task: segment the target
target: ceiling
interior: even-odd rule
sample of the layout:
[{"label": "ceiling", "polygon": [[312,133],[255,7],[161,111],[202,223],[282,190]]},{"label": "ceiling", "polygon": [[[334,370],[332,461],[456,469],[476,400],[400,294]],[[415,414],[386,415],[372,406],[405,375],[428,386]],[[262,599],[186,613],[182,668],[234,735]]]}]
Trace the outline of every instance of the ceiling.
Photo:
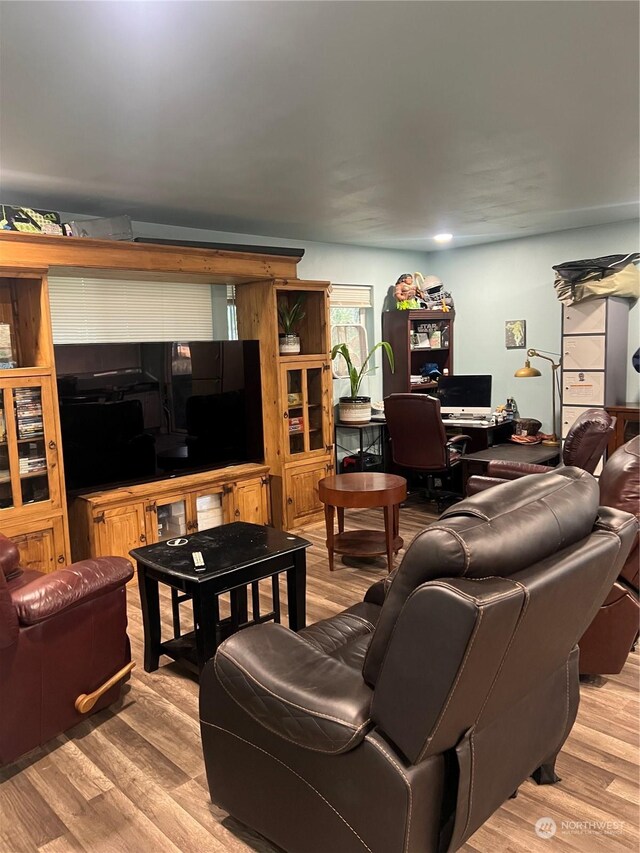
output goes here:
[{"label": "ceiling", "polygon": [[634,218],[638,213],[638,3],[631,2],[2,2],[0,9],[0,200],[100,216],[127,213],[134,219],[269,236],[420,250],[436,248],[431,237],[442,231],[453,232],[455,246]]}]

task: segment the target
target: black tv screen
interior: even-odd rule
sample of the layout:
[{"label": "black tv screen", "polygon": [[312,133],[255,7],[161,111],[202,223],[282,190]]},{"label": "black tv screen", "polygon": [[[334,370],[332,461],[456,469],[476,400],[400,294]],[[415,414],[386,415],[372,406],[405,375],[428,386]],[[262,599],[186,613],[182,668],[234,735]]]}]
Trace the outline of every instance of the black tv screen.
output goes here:
[{"label": "black tv screen", "polygon": [[140,482],[234,464],[264,460],[259,345],[257,341],[182,342],[90,344],[56,344],[55,353],[66,486],[73,493],[133,482]]}]

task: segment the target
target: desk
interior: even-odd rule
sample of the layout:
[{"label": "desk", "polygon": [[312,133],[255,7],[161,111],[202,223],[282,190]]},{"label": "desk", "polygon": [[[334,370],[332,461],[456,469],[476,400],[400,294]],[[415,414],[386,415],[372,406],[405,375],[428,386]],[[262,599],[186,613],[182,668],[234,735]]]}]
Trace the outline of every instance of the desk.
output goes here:
[{"label": "desk", "polygon": [[[150,672],[157,670],[160,655],[164,654],[176,660],[182,660],[199,673],[208,659],[213,656],[219,643],[233,632],[249,625],[280,618],[277,575],[287,572],[287,599],[290,628],[295,631],[305,627],[306,549],[311,543],[304,539],[268,527],[242,522],[234,522],[180,538],[184,545],[172,547],[165,541],[133,550],[129,553],[136,561],[144,630],[144,670]],[[183,635],[176,624],[176,612],[174,608],[174,638],[162,642],[159,594],[160,582],[184,594],[178,600],[192,599],[195,630]],[[274,612],[261,616],[257,581],[273,577]],[[220,620],[218,597],[225,592],[231,593],[231,618]],[[202,551],[206,571],[197,574],[191,557],[194,551]],[[251,584],[253,620],[248,618],[246,588]]]},{"label": "desk", "polygon": [[481,423],[477,421],[464,419],[443,419],[446,435],[450,437],[461,434],[470,435],[471,441],[468,445],[469,452],[474,453],[502,443],[508,441],[514,430],[514,421],[505,421],[497,425]]},{"label": "desk", "polygon": [[473,475],[485,475],[487,466],[490,462],[499,460],[513,462],[520,462],[532,464],[553,464],[559,460],[560,448],[541,445],[521,445],[514,443],[497,445],[478,452],[463,455],[461,459],[464,494],[466,494],[466,484],[469,477]]}]

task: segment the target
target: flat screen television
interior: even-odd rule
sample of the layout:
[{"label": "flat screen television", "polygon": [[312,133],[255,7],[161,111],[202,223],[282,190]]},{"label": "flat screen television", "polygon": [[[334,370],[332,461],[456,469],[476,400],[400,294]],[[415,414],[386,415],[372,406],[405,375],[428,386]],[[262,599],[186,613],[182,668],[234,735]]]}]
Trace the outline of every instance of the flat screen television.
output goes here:
[{"label": "flat screen television", "polygon": [[151,343],[63,344],[54,346],[67,491],[73,494],[135,482],[141,482],[246,462],[258,462],[264,459],[259,341],[153,342]]},{"label": "flat screen television", "polygon": [[441,415],[448,416],[469,417],[490,415],[492,411],[491,401],[492,375],[452,375],[439,378],[437,394],[441,405]]}]

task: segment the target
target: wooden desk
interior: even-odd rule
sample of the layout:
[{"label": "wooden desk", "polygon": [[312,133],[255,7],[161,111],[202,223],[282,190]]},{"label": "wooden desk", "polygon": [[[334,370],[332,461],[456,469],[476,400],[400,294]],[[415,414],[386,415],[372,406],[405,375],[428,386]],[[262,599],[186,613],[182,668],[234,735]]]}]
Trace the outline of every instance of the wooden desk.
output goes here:
[{"label": "wooden desk", "polygon": [[607,452],[608,458],[619,447],[640,433],[640,410],[638,404],[628,402],[620,405],[606,407],[606,410],[611,416],[616,417],[616,422],[615,429],[608,443]]},{"label": "wooden desk", "polygon": [[[330,571],[334,570],[334,552],[360,557],[367,557],[387,554],[388,572],[392,571],[394,555],[403,547],[403,541],[399,534],[399,505],[407,496],[407,480],[393,474],[358,472],[331,476],[318,481],[319,500],[324,504],[327,538],[327,545]],[[344,531],[344,508],[365,508],[384,507],[385,533],[369,530]],[[334,514],[336,507],[338,511],[338,535],[334,530]]]},{"label": "wooden desk", "polygon": [[478,452],[507,441],[514,432],[514,421],[506,421],[497,425],[477,423],[461,422],[455,419],[443,419],[446,434],[450,438],[462,434],[469,435],[471,439],[468,449],[470,453]]},{"label": "wooden desk", "polygon": [[520,445],[516,443],[510,443],[493,446],[481,451],[462,456],[461,461],[464,492],[466,496],[466,484],[469,477],[473,475],[485,475],[489,462],[498,461],[519,462],[533,464],[555,464],[559,458],[560,448],[541,445]]}]

